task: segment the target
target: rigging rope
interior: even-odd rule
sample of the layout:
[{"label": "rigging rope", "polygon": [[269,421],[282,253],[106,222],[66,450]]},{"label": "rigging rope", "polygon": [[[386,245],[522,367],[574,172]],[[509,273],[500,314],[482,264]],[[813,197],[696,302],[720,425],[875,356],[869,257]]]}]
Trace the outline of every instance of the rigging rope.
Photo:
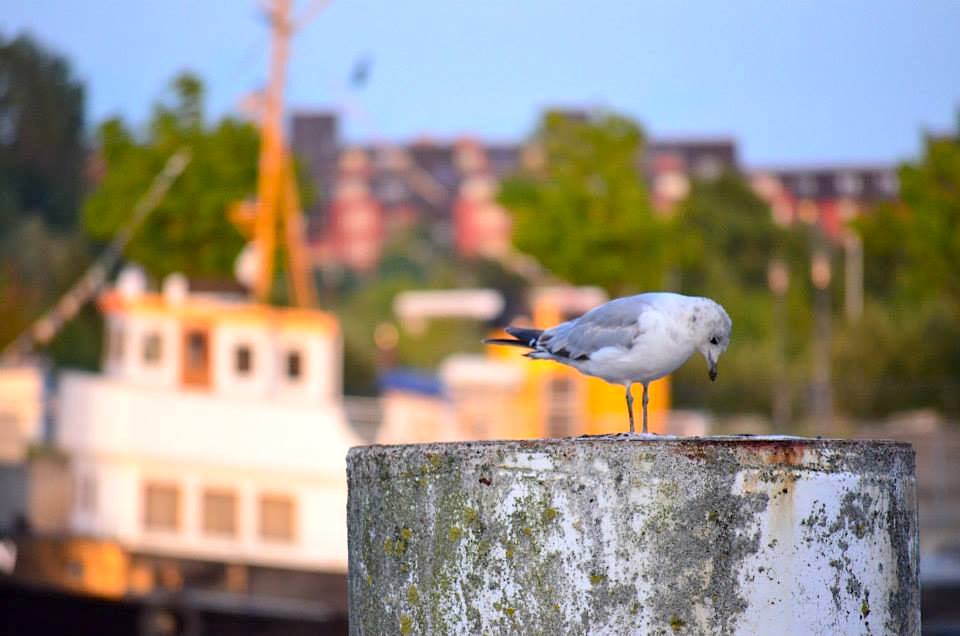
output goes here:
[{"label": "rigging rope", "polygon": [[119,261],[124,249],[148,217],[160,204],[173,184],[191,160],[191,150],[185,146],[169,157],[163,168],[156,176],[148,189],[136,202],[129,220],[115,235],[111,242],[74,285],[43,315],[35,321],[16,338],[5,347],[0,355],[0,360],[21,358],[30,352],[35,344],[45,344],[51,341],[64,325],[92,298],[100,291],[112,270]]}]

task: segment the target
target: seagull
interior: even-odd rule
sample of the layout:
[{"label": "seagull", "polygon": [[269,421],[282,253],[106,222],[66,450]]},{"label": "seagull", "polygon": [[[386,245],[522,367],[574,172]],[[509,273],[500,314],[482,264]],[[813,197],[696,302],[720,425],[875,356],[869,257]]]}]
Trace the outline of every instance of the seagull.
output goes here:
[{"label": "seagull", "polygon": [[647,433],[648,386],[650,382],[670,374],[686,362],[696,350],[706,358],[710,380],[716,381],[718,361],[729,345],[732,322],[724,308],[712,299],[664,292],[653,292],[615,299],[595,308],[579,317],[545,330],[507,326],[506,331],[513,338],[496,338],[484,340],[485,344],[515,346],[529,349],[526,357],[539,360],[552,360],[574,368],[580,372],[625,387],[631,435],[635,431],[633,407],[632,384],[642,384],[643,435]]}]

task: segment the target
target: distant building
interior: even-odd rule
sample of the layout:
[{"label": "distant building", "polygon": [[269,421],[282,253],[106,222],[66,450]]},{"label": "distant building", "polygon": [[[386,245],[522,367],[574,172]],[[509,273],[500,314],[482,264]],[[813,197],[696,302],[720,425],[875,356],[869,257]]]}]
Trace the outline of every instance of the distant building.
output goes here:
[{"label": "distant building", "polygon": [[455,146],[455,159],[461,178],[453,211],[455,245],[457,253],[468,258],[476,257],[501,258],[508,256],[511,244],[512,219],[509,214],[497,201],[498,181],[505,171],[515,167],[516,153],[503,152],[501,157],[505,159],[498,167],[491,159],[491,154],[498,154],[472,140],[463,140]]},{"label": "distant building", "polygon": [[[345,146],[339,137],[337,116],[332,113],[296,113],[292,126],[292,146],[314,183],[319,196],[308,210],[312,249],[317,265],[343,267],[363,272],[375,268],[391,231],[422,223],[428,224],[434,244],[465,257],[503,258],[510,251],[511,217],[495,200],[499,182],[535,157],[535,148],[521,144],[491,144],[468,138],[441,142],[424,138],[396,145]],[[826,166],[785,169],[745,169],[740,162],[736,141],[728,137],[691,137],[650,139],[644,157],[638,158],[637,167],[647,177],[654,208],[665,214],[688,194],[693,180],[713,179],[726,172],[744,173],[773,208],[777,222],[815,218],[832,238],[838,237],[846,219],[873,203],[895,197],[898,191],[894,166]],[[558,111],[575,119],[589,119],[588,111]]]},{"label": "distant building", "polygon": [[332,192],[332,199],[329,204],[324,245],[335,262],[355,271],[368,272],[375,268],[379,261],[384,242],[384,207],[371,191],[372,167],[370,157],[361,149],[352,148],[340,154],[337,177]]},{"label": "distant building", "polygon": [[326,210],[331,200],[337,180],[340,155],[342,151],[338,128],[338,119],[336,114],[325,112],[295,114],[291,121],[292,132],[290,141],[292,150],[300,164],[311,181],[316,197],[305,210],[309,224],[307,229],[312,236],[320,234],[327,219]]},{"label": "distant building", "polygon": [[757,169],[750,172],[749,176],[756,192],[770,203],[775,221],[783,225],[798,221],[819,223],[829,237],[837,241],[841,236],[846,222],[870,206],[879,202],[896,199],[898,192],[898,183],[895,166],[840,166],[799,167],[784,169]]},{"label": "distant building", "polygon": [[691,181],[695,179],[704,180],[714,179],[727,172],[740,172],[735,141],[731,139],[689,138],[653,140],[648,144],[644,167],[651,189],[650,193],[655,209],[666,212],[683,199],[689,193]]},{"label": "distant building", "polygon": [[294,115],[292,129],[293,150],[311,178],[318,195],[308,210],[310,239],[316,263],[321,266],[337,266],[364,272],[376,266],[390,232],[420,223],[428,223],[433,243],[468,257],[505,257],[510,245],[511,221],[509,215],[495,200],[499,179],[515,170],[519,162],[520,146],[492,145],[465,138],[447,142],[419,139],[405,145],[347,146],[339,140],[336,116],[328,113],[302,113]]}]

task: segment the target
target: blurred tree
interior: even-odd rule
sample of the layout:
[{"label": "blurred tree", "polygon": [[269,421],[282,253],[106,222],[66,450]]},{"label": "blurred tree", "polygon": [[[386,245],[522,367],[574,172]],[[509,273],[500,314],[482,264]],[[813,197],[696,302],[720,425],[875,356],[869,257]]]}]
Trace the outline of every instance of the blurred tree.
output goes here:
[{"label": "blurred tree", "polygon": [[463,287],[486,287],[500,290],[506,301],[505,314],[497,319],[507,319],[510,312],[522,311],[528,283],[525,279],[493,261],[477,260],[462,261],[443,250],[430,250],[422,226],[411,231],[395,234],[387,245],[376,274],[355,280],[349,288],[340,290],[335,307],[344,332],[344,383],[347,394],[373,394],[376,390],[378,353],[373,334],[380,323],[389,322],[397,328],[398,341],[392,354],[393,362],[401,366],[425,369],[434,368],[445,358],[453,353],[482,350],[480,342],[490,327],[474,320],[440,319],[427,321],[422,330],[409,330],[398,322],[393,312],[393,302],[398,293],[409,290],[448,289]]},{"label": "blurred tree", "polygon": [[[10,342],[74,283],[78,274],[90,261],[88,244],[80,234],[54,231],[39,217],[24,219],[0,237],[0,336],[0,349]],[[89,368],[94,367],[99,356],[99,322],[87,314],[79,325],[72,325],[70,331],[57,338],[51,351],[56,361]]]},{"label": "blurred tree", "polygon": [[942,295],[952,304],[955,311],[960,311],[960,216],[960,116],[957,131],[952,135],[926,138],[923,158],[919,162],[904,164],[899,171],[900,195],[910,213],[908,246],[911,268],[918,283],[922,284],[934,295]]},{"label": "blurred tree", "polygon": [[785,228],[775,224],[769,207],[739,174],[725,173],[714,179],[694,181],[686,198],[678,205],[677,213],[681,229],[695,246],[681,269],[679,290],[688,294],[709,296],[722,303],[734,321],[734,344],[724,356],[721,366],[722,383],[711,384],[701,366],[692,361],[674,375],[674,400],[678,406],[706,408],[719,412],[770,412],[775,383],[801,378],[806,337],[809,332],[809,314],[805,286],[795,280],[781,306],[778,323],[777,300],[769,286],[768,271],[773,258],[781,259],[791,271],[803,271],[803,259],[808,258],[806,228]]},{"label": "blurred tree", "polygon": [[876,299],[891,300],[909,285],[907,280],[910,274],[907,268],[910,259],[909,255],[911,240],[911,214],[901,201],[881,203],[865,214],[859,216],[853,222],[853,227],[860,234],[864,248],[864,289],[866,294]]},{"label": "blurred tree", "polygon": [[691,292],[706,293],[711,273],[725,270],[732,283],[744,288],[767,291],[767,272],[772,258],[778,255],[782,257],[788,249],[790,239],[796,240],[789,231],[775,224],[768,204],[758,196],[740,175],[728,172],[715,179],[694,181],[687,197],[680,205],[678,210],[684,231],[696,236],[697,249],[684,273],[684,288]]},{"label": "blurred tree", "polygon": [[645,138],[638,125],[619,115],[606,115],[598,119],[584,120],[561,113],[547,113],[534,138],[535,147],[542,153],[542,165],[503,182],[499,197],[501,203],[512,212],[514,219],[514,242],[517,248],[531,255],[554,274],[574,284],[600,285],[614,295],[662,287],[669,267],[673,264],[680,237],[670,217],[654,215],[639,164]]},{"label": "blurred tree", "polygon": [[335,307],[335,312],[340,321],[344,340],[344,388],[346,393],[356,395],[371,395],[376,392],[377,370],[377,351],[373,336],[377,325],[393,316],[393,300],[396,294],[407,289],[420,287],[415,278],[402,275],[383,279],[373,279],[366,285],[354,290]]},{"label": "blurred tree", "polygon": [[924,408],[935,408],[952,415],[960,414],[960,325],[950,307],[944,302],[929,301],[918,304],[868,300],[861,320],[854,324],[840,323],[834,343],[833,361],[835,393],[840,410],[863,417],[886,415],[893,412]]},{"label": "blurred tree", "polygon": [[[76,228],[86,159],[84,139],[84,90],[64,58],[43,48],[30,37],[21,36],[8,40],[0,36],[0,349],[7,344],[44,311],[74,282],[75,277],[89,261],[90,247]],[[99,357],[99,318],[89,308],[63,330],[47,350],[57,363],[94,368]]]},{"label": "blurred tree", "polygon": [[374,331],[380,323],[389,322],[397,327],[399,336],[395,353],[395,362],[401,366],[424,369],[436,368],[444,358],[454,353],[481,350],[480,342],[485,333],[484,326],[474,321],[453,319],[436,319],[427,321],[423,330],[410,331],[397,322],[393,310],[394,299],[400,292],[416,289],[440,289],[454,287],[435,280],[418,280],[404,275],[381,279],[371,279],[368,284],[354,291],[336,310],[344,332],[345,348],[345,390],[352,394],[370,394],[375,391],[378,353],[374,339]]},{"label": "blurred tree", "polygon": [[83,134],[84,106],[84,91],[65,59],[42,48],[30,37],[20,36],[8,41],[0,37],[0,233],[10,229],[17,219],[27,216],[40,216],[53,230],[66,230],[75,226],[83,176],[85,153]]},{"label": "blurred tree", "polygon": [[185,72],[173,80],[173,101],[156,105],[145,137],[139,140],[119,118],[102,123],[97,132],[98,151],[105,165],[105,176],[84,205],[84,224],[92,237],[106,241],[125,223],[136,200],[174,152],[185,145],[192,149],[193,158],[190,165],[134,238],[127,250],[128,257],[157,277],[179,271],[189,276],[212,277],[231,275],[235,259],[243,244],[243,239],[226,216],[229,205],[252,194],[256,188],[259,136],[254,125],[227,117],[211,127],[205,124],[203,104],[204,92],[200,79]]},{"label": "blurred tree", "polygon": [[954,414],[960,412],[960,287],[960,127],[954,136],[927,137],[922,158],[899,167],[900,201],[880,204],[854,222],[854,228],[860,233],[864,248],[864,272],[867,301],[863,318],[854,325],[840,324],[834,350],[835,392],[842,408],[859,415],[883,415],[899,410],[932,407]]}]

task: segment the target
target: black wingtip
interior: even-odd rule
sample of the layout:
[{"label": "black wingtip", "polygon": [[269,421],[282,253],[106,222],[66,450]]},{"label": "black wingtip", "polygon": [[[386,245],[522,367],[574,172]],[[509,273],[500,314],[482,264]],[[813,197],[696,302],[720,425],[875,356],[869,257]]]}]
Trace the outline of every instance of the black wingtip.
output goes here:
[{"label": "black wingtip", "polygon": [[529,348],[528,344],[520,340],[504,338],[491,338],[481,341],[486,345],[497,345],[516,346]]},{"label": "black wingtip", "polygon": [[543,330],[510,326],[505,329],[506,332],[529,347],[533,349],[543,332]]}]

